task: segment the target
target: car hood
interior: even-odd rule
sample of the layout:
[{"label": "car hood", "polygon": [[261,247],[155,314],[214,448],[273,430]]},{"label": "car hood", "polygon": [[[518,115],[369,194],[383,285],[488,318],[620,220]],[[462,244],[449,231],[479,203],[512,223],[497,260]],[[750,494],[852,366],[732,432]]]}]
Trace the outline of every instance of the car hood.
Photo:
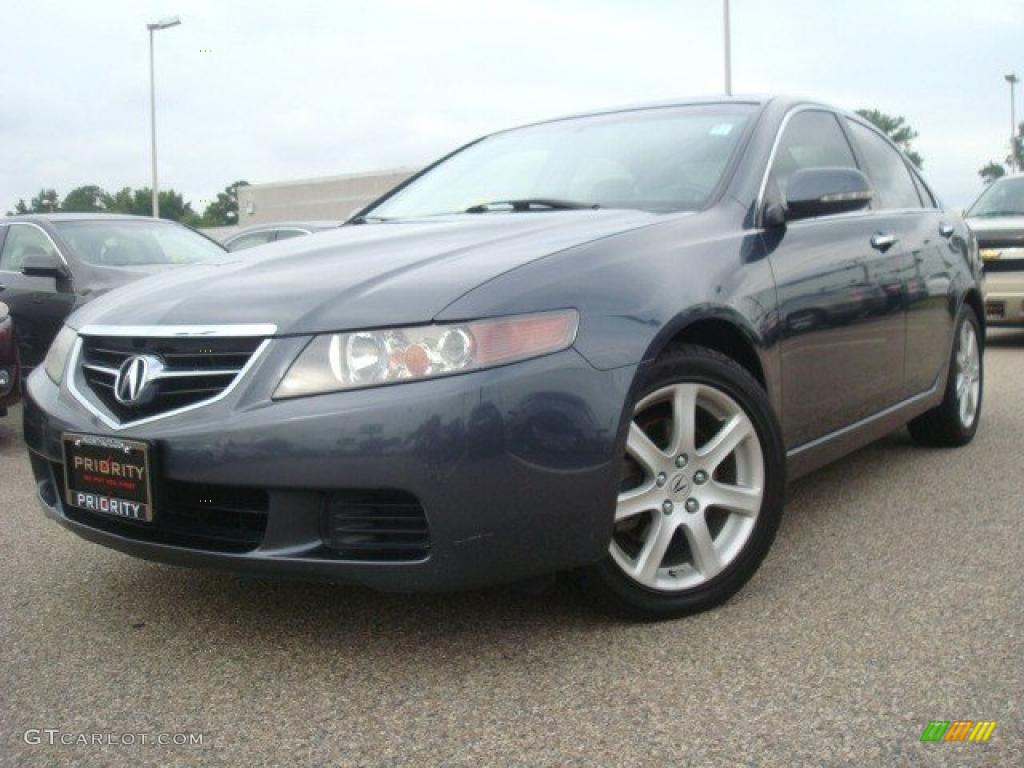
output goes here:
[{"label": "car hood", "polygon": [[973,217],[966,219],[967,223],[978,238],[980,244],[983,245],[987,242],[992,241],[1005,243],[1019,241],[1020,245],[1024,246],[1024,216],[1000,216],[996,217]]},{"label": "car hood", "polygon": [[657,222],[659,215],[640,211],[589,210],[481,214],[353,226],[240,251],[213,262],[167,271],[115,290],[82,307],[68,322],[79,329],[86,325],[193,325],[274,324],[279,335],[425,323],[466,292],[506,272],[562,250]]}]

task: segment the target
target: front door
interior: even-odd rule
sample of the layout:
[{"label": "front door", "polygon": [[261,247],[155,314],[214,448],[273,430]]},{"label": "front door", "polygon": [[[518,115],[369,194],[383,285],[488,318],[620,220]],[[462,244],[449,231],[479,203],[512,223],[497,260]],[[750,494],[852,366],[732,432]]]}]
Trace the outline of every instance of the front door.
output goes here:
[{"label": "front door", "polygon": [[[900,248],[878,239],[880,224],[874,209],[796,221],[764,234],[777,286],[781,339],[782,416],[785,442],[790,449],[830,433],[880,411],[897,400],[902,387],[905,337]],[[835,113],[811,108],[792,114],[777,145],[765,192],[765,206],[784,201],[785,184],[796,169],[819,167],[859,167],[851,147]]]}]

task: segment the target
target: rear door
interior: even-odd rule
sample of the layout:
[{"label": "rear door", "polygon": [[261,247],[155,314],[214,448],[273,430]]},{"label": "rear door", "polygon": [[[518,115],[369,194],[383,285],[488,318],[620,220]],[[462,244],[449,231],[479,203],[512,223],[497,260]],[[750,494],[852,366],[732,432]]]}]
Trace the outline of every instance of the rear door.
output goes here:
[{"label": "rear door", "polygon": [[26,257],[35,254],[51,254],[56,260],[61,257],[54,243],[41,228],[33,224],[15,222],[4,226],[6,233],[0,253],[0,299],[9,307],[14,324],[21,362],[27,372],[42,362],[50,344],[74,306],[75,297],[71,290],[70,281],[44,277],[25,276],[21,271]]},{"label": "rear door", "polygon": [[[881,227],[876,210],[866,210],[799,220],[763,233],[777,284],[781,331],[783,424],[787,447],[792,448],[835,431],[881,410],[898,398],[902,385],[905,335],[898,276],[888,275],[890,264],[878,264],[872,240]],[[766,184],[762,208],[783,202],[787,180],[798,169],[818,167],[858,167],[857,159],[836,114],[817,108],[792,112],[779,138]]]},{"label": "rear door", "polygon": [[934,385],[950,353],[954,319],[950,310],[956,305],[953,279],[959,254],[952,242],[954,216],[947,222],[927,188],[917,179],[904,156],[872,126],[847,117],[846,122],[855,146],[876,191],[878,207],[878,234],[893,238],[894,244],[886,250],[874,250],[871,258],[874,269],[886,280],[899,276],[903,284],[903,301],[905,305],[906,351],[903,362],[904,376],[901,399],[923,392]]}]

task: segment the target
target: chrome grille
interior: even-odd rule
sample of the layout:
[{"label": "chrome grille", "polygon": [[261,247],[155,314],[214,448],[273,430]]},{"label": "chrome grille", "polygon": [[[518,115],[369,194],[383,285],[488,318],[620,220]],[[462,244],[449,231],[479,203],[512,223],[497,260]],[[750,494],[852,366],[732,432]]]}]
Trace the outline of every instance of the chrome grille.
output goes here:
[{"label": "chrome grille", "polygon": [[[183,408],[197,405],[217,397],[232,384],[264,341],[257,337],[147,337],[83,335],[79,363],[82,380],[93,397],[121,423],[152,417]],[[147,355],[159,359],[163,366],[157,379],[152,385],[154,393],[146,402],[136,405],[125,405],[118,401],[114,391],[119,371],[126,360],[136,355]]]}]

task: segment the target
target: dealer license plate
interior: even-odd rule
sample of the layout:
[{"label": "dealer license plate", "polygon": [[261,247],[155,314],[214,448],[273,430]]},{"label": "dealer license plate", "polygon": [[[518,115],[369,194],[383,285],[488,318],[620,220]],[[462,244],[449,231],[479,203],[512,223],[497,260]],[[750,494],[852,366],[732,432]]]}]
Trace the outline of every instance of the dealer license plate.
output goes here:
[{"label": "dealer license plate", "polygon": [[154,513],[151,470],[151,451],[148,443],[111,437],[66,433],[62,436],[65,468],[65,497],[68,504],[76,508],[142,522],[152,522]]}]

